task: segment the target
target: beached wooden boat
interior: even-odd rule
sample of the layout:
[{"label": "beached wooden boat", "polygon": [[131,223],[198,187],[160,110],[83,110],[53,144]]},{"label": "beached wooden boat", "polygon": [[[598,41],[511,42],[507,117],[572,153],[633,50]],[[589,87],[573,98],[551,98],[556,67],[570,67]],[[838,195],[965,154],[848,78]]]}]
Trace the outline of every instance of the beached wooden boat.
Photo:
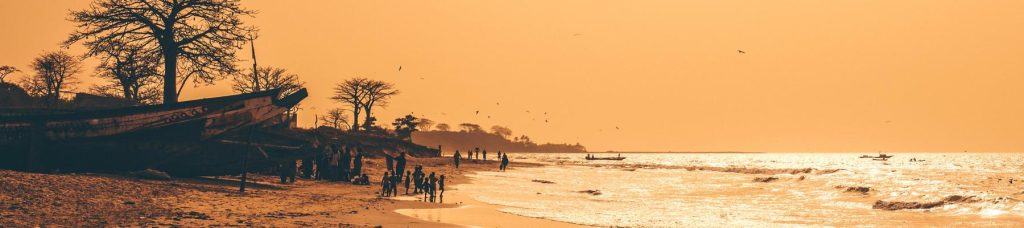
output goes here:
[{"label": "beached wooden boat", "polygon": [[[219,152],[210,149],[226,150],[237,146],[218,144],[222,135],[252,126],[259,126],[281,119],[286,111],[293,107],[308,95],[305,88],[290,94],[282,94],[282,90],[275,90],[182,102],[174,104],[141,106],[121,108],[85,110],[35,109],[0,109],[0,167],[46,171],[55,170],[117,171],[156,168],[171,172],[178,168],[175,164],[216,164],[208,160],[197,160]],[[232,156],[213,156],[224,159]]]}]

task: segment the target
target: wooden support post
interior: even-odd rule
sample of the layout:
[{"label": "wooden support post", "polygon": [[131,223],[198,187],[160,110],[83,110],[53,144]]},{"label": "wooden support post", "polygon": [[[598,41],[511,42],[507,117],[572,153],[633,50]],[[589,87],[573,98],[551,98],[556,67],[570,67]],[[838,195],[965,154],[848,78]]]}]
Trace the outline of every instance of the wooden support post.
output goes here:
[{"label": "wooden support post", "polygon": [[46,138],[45,127],[46,121],[33,121],[31,125],[30,136],[30,142],[28,154],[27,159],[27,169],[32,172],[42,172],[42,166],[40,163],[40,154],[44,149]]}]

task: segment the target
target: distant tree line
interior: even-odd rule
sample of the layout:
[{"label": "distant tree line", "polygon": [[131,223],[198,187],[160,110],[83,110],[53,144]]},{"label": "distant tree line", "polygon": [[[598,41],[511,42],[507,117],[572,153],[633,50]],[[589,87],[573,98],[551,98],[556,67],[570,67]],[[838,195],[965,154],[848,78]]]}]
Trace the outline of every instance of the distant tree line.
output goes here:
[{"label": "distant tree line", "polygon": [[574,144],[569,144],[565,143],[561,144],[546,143],[540,144],[534,142],[526,135],[512,137],[513,133],[511,129],[507,127],[497,125],[490,127],[491,131],[487,132],[477,124],[469,123],[460,123],[458,131],[452,131],[447,123],[441,123],[436,125],[437,130],[431,131],[419,131],[411,134],[411,139],[413,142],[421,145],[430,146],[442,145],[447,148],[465,150],[475,148],[487,149],[492,151],[499,150],[513,152],[585,152],[586,148],[578,143]]}]

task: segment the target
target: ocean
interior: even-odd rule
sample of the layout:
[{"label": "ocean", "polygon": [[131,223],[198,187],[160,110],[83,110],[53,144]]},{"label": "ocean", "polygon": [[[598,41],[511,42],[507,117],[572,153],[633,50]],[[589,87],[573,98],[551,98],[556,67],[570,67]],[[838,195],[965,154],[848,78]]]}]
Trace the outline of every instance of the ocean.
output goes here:
[{"label": "ocean", "polygon": [[[723,227],[875,226],[1024,226],[1024,173],[1024,155],[1013,153],[899,153],[887,161],[858,158],[861,154],[845,153],[623,153],[628,158],[622,161],[587,161],[582,154],[510,153],[511,160],[550,164],[543,167],[514,167],[506,172],[490,171],[471,174],[472,183],[455,186],[461,194],[498,207],[501,212],[591,226],[670,227]],[[616,154],[597,154],[605,158]]]}]

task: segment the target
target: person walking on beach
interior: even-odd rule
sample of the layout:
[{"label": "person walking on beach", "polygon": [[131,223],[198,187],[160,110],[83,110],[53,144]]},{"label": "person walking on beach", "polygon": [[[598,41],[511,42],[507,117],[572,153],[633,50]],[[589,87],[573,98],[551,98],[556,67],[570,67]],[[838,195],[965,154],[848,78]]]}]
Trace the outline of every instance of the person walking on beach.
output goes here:
[{"label": "person walking on beach", "polygon": [[417,165],[414,172],[413,171],[414,190],[414,194],[420,193],[422,191],[422,187],[421,182],[422,184],[422,176],[424,175],[422,171],[422,167],[423,166]]},{"label": "person walking on beach", "polygon": [[390,179],[391,179],[391,183],[390,185],[391,189],[390,191],[392,196],[398,196],[398,187],[401,182],[401,180],[398,174],[399,173],[393,173]]},{"label": "person walking on beach", "polygon": [[429,188],[429,182],[425,175],[424,176],[420,181],[421,181],[420,186],[421,184],[421,191],[423,194],[423,201],[426,202],[428,201],[430,193]]},{"label": "person walking on beach", "polygon": [[406,173],[404,177],[405,178],[404,180],[405,194],[408,195],[409,193],[411,174],[410,176],[411,172],[410,171],[406,171]]},{"label": "person walking on beach", "polygon": [[459,168],[460,161],[461,159],[461,155],[459,151],[460,150],[456,150],[454,154],[453,155],[453,161],[455,168]]},{"label": "person walking on beach", "polygon": [[428,188],[430,192],[430,202],[435,202],[436,197],[435,199],[437,188],[437,180],[438,180],[434,172],[432,172],[429,177],[429,186]]},{"label": "person walking on beach", "polygon": [[485,148],[483,151],[483,160],[486,161],[487,159],[487,152]]},{"label": "person walking on beach", "polygon": [[445,175],[442,174],[439,179],[438,181],[439,191],[440,191],[438,195],[439,197],[439,203],[442,203],[443,205],[443,194],[445,190],[445,179],[446,179]]},{"label": "person walking on beach", "polygon": [[475,157],[474,160],[479,160],[480,152],[480,148],[478,147],[475,148],[475,154],[474,152]]},{"label": "person walking on beach", "polygon": [[506,170],[508,165],[509,165],[509,161],[507,155],[507,153],[506,153],[501,156],[501,162],[500,169],[501,171],[505,171]]}]

